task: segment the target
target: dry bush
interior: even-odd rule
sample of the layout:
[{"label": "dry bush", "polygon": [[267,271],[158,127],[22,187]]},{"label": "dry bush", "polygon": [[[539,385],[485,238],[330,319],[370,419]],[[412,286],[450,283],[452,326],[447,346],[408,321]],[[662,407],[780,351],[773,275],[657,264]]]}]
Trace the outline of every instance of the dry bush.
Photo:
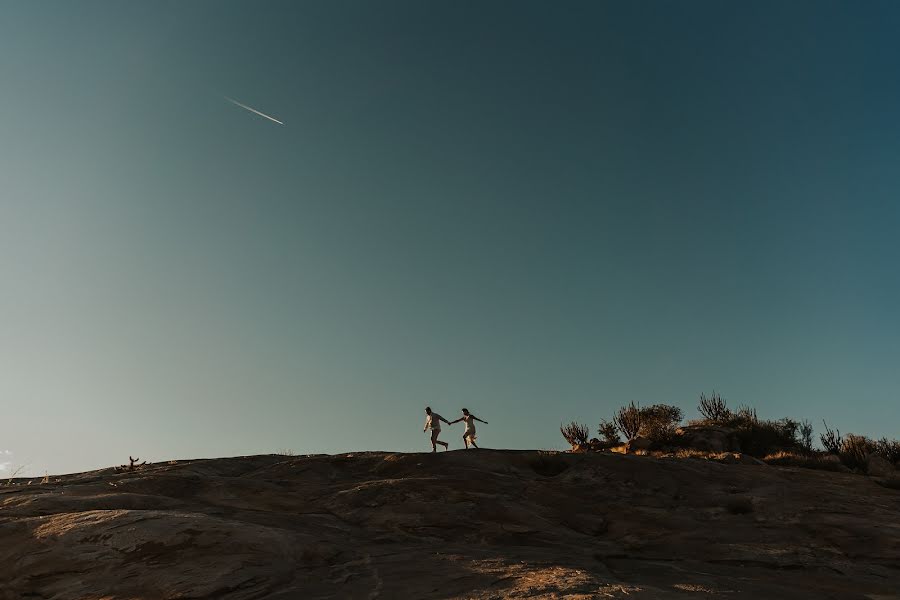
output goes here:
[{"label": "dry bush", "polygon": [[875,453],[876,449],[876,443],[870,439],[864,436],[852,434],[848,434],[844,440],[839,455],[842,463],[849,468],[865,472],[869,455]]},{"label": "dry bush", "polygon": [[634,439],[640,433],[642,422],[642,416],[640,408],[632,401],[629,406],[626,406],[619,409],[614,418],[614,422],[616,426],[629,441]]},{"label": "dry bush", "polygon": [[896,440],[889,440],[886,438],[882,438],[876,442],[875,441],[876,447],[875,453],[884,458],[895,465],[900,465],[900,441]]},{"label": "dry bush", "polygon": [[574,448],[578,445],[585,445],[588,443],[589,435],[589,427],[574,421],[566,425],[560,425],[560,432],[569,444]]},{"label": "dry bush", "polygon": [[731,416],[731,412],[727,407],[727,402],[719,395],[714,391],[709,397],[701,393],[698,410],[707,422],[711,423],[720,424],[728,420]]},{"label": "dry bush", "polygon": [[658,404],[640,409],[640,435],[654,441],[666,443],[671,441],[674,436],[675,432],[683,417],[683,412],[679,407],[662,404]]},{"label": "dry bush", "polygon": [[805,419],[799,424],[798,432],[799,434],[799,445],[805,452],[810,453],[813,451],[813,428],[811,422]]},{"label": "dry bush", "polygon": [[606,443],[611,444],[616,444],[621,442],[616,425],[604,419],[600,421],[598,428],[598,432],[603,438]]},{"label": "dry bush", "polygon": [[838,429],[833,430],[828,427],[826,422],[823,419],[823,424],[825,431],[820,436],[820,440],[827,452],[836,455],[840,455],[844,440]]},{"label": "dry bush", "polygon": [[763,457],[763,461],[773,466],[795,467],[838,472],[846,469],[839,460],[828,459],[828,454],[816,454],[798,453],[790,451],[779,451]]},{"label": "dry bush", "polygon": [[746,405],[741,405],[736,412],[728,415],[724,424],[735,427],[749,426],[759,421],[756,409]]}]

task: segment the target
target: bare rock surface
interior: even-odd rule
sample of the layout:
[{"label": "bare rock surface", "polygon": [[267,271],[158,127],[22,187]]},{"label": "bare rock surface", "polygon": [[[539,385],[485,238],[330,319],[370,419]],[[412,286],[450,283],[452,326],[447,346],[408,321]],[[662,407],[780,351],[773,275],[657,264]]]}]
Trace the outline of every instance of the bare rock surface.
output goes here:
[{"label": "bare rock surface", "polygon": [[859,475],[778,467],[600,453],[574,454],[479,450],[429,454],[360,453],[352,455],[300,457],[262,456],[186,461],[149,466],[130,474],[105,470],[0,486],[0,599],[87,600],[393,598],[435,599],[570,598],[656,598],[877,599],[900,598],[900,491]]}]

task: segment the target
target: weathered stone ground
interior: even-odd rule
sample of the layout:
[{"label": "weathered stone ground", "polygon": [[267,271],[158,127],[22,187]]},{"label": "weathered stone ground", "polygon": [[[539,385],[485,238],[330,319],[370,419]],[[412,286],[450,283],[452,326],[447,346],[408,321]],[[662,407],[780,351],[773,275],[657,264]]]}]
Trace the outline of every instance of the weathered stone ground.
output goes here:
[{"label": "weathered stone ground", "polygon": [[483,450],[432,455],[375,453],[302,457],[266,456],[187,461],[149,466],[132,474],[104,470],[0,487],[0,599],[74,600],[396,598],[630,598],[877,599],[900,598],[900,493],[864,476],[802,469],[595,453],[550,455],[536,452]]}]

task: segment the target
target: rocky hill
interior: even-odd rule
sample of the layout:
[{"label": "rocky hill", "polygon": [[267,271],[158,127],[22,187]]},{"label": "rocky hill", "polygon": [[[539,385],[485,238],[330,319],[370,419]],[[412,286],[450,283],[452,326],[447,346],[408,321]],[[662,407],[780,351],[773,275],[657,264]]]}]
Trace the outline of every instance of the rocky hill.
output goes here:
[{"label": "rocky hill", "polygon": [[900,598],[900,493],[861,475],[776,467],[608,454],[559,454],[483,450],[432,455],[376,453],[303,457],[263,456],[172,462],[121,473],[111,469],[0,486],[0,598],[62,600],[400,598],[705,598],[709,596],[763,599]]}]

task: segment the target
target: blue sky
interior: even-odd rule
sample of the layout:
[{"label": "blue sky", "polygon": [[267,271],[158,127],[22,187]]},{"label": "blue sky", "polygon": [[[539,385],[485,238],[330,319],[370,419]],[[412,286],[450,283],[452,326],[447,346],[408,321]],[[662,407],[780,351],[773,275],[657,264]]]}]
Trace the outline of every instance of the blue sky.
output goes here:
[{"label": "blue sky", "polygon": [[[558,425],[573,418],[594,424],[628,401],[678,404],[692,417],[698,395],[716,389],[732,402],[752,404],[762,416],[804,418],[875,436],[900,434],[900,279],[897,275],[900,159],[900,11],[893,3],[807,2],[339,2],[3,3],[0,37],[0,446],[2,463],[27,464],[33,473],[81,470],[123,462],[129,454],[153,460],[293,450],[298,453],[429,449],[421,428],[426,403],[449,418],[465,406],[492,424],[479,428],[485,447],[562,448]],[[282,127],[228,103],[227,95],[285,122]]]}]

